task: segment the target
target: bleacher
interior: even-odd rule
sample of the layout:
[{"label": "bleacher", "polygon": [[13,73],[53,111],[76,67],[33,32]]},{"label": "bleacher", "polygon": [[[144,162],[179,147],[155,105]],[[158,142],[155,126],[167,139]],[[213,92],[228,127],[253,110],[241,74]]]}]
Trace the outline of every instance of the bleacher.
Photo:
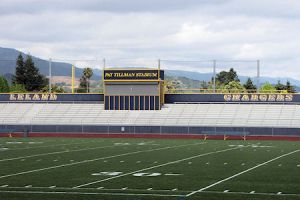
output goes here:
[{"label": "bleacher", "polygon": [[142,110],[138,111],[116,111],[104,110],[103,104],[65,104],[19,103],[0,103],[0,125],[18,124],[51,125],[57,125],[61,124],[70,125],[76,124],[93,125],[133,125],[168,126],[200,126],[251,127],[279,127],[300,128],[300,105],[266,104],[165,104],[161,110],[153,111],[146,111]]}]

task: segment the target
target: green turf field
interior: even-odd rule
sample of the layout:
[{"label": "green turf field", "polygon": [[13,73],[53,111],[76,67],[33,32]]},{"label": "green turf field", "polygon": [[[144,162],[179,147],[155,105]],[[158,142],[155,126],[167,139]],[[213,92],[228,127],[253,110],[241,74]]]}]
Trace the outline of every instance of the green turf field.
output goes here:
[{"label": "green turf field", "polygon": [[300,199],[300,142],[262,141],[236,141],[160,139],[85,139],[51,138],[0,138],[0,200],[55,200],[59,199],[70,200],[95,199],[108,200],[131,199],[152,200],[215,199],[233,200],[238,199],[255,200],[262,199],[289,200]]}]

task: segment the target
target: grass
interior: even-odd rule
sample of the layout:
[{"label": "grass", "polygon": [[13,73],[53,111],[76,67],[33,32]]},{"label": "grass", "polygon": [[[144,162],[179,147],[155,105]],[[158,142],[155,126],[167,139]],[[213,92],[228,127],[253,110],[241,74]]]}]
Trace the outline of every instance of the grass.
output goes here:
[{"label": "grass", "polygon": [[287,199],[300,199],[300,142],[266,141],[237,141],[197,140],[135,139],[103,139],[47,138],[0,138],[0,199],[11,200],[48,200],[61,199],[68,200],[97,199],[105,200],[130,199],[150,200],[167,199],[181,200],[186,199],[222,199],[226,200],[239,199],[253,200],[268,199],[282,200]]}]

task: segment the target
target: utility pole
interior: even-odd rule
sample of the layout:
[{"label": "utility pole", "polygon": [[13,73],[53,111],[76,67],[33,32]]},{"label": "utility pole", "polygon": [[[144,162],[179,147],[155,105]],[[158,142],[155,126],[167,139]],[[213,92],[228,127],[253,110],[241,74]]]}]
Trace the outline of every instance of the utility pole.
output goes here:
[{"label": "utility pole", "polygon": [[52,87],[51,89],[52,85],[51,87],[52,83],[52,60],[53,59],[49,58],[49,93],[53,92],[52,91]]},{"label": "utility pole", "polygon": [[257,60],[257,94],[259,92],[260,86],[260,60]]}]

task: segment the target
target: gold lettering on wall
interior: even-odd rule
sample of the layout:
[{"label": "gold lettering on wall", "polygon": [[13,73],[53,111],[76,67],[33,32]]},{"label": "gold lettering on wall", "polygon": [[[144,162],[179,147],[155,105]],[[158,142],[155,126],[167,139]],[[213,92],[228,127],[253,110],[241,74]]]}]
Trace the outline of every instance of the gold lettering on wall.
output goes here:
[{"label": "gold lettering on wall", "polygon": [[9,99],[11,101],[56,101],[57,99],[57,95],[55,94],[10,94]]},{"label": "gold lettering on wall", "polygon": [[235,101],[239,101],[256,102],[289,102],[293,101],[293,95],[291,94],[226,94],[224,95],[224,99],[226,102]]}]

